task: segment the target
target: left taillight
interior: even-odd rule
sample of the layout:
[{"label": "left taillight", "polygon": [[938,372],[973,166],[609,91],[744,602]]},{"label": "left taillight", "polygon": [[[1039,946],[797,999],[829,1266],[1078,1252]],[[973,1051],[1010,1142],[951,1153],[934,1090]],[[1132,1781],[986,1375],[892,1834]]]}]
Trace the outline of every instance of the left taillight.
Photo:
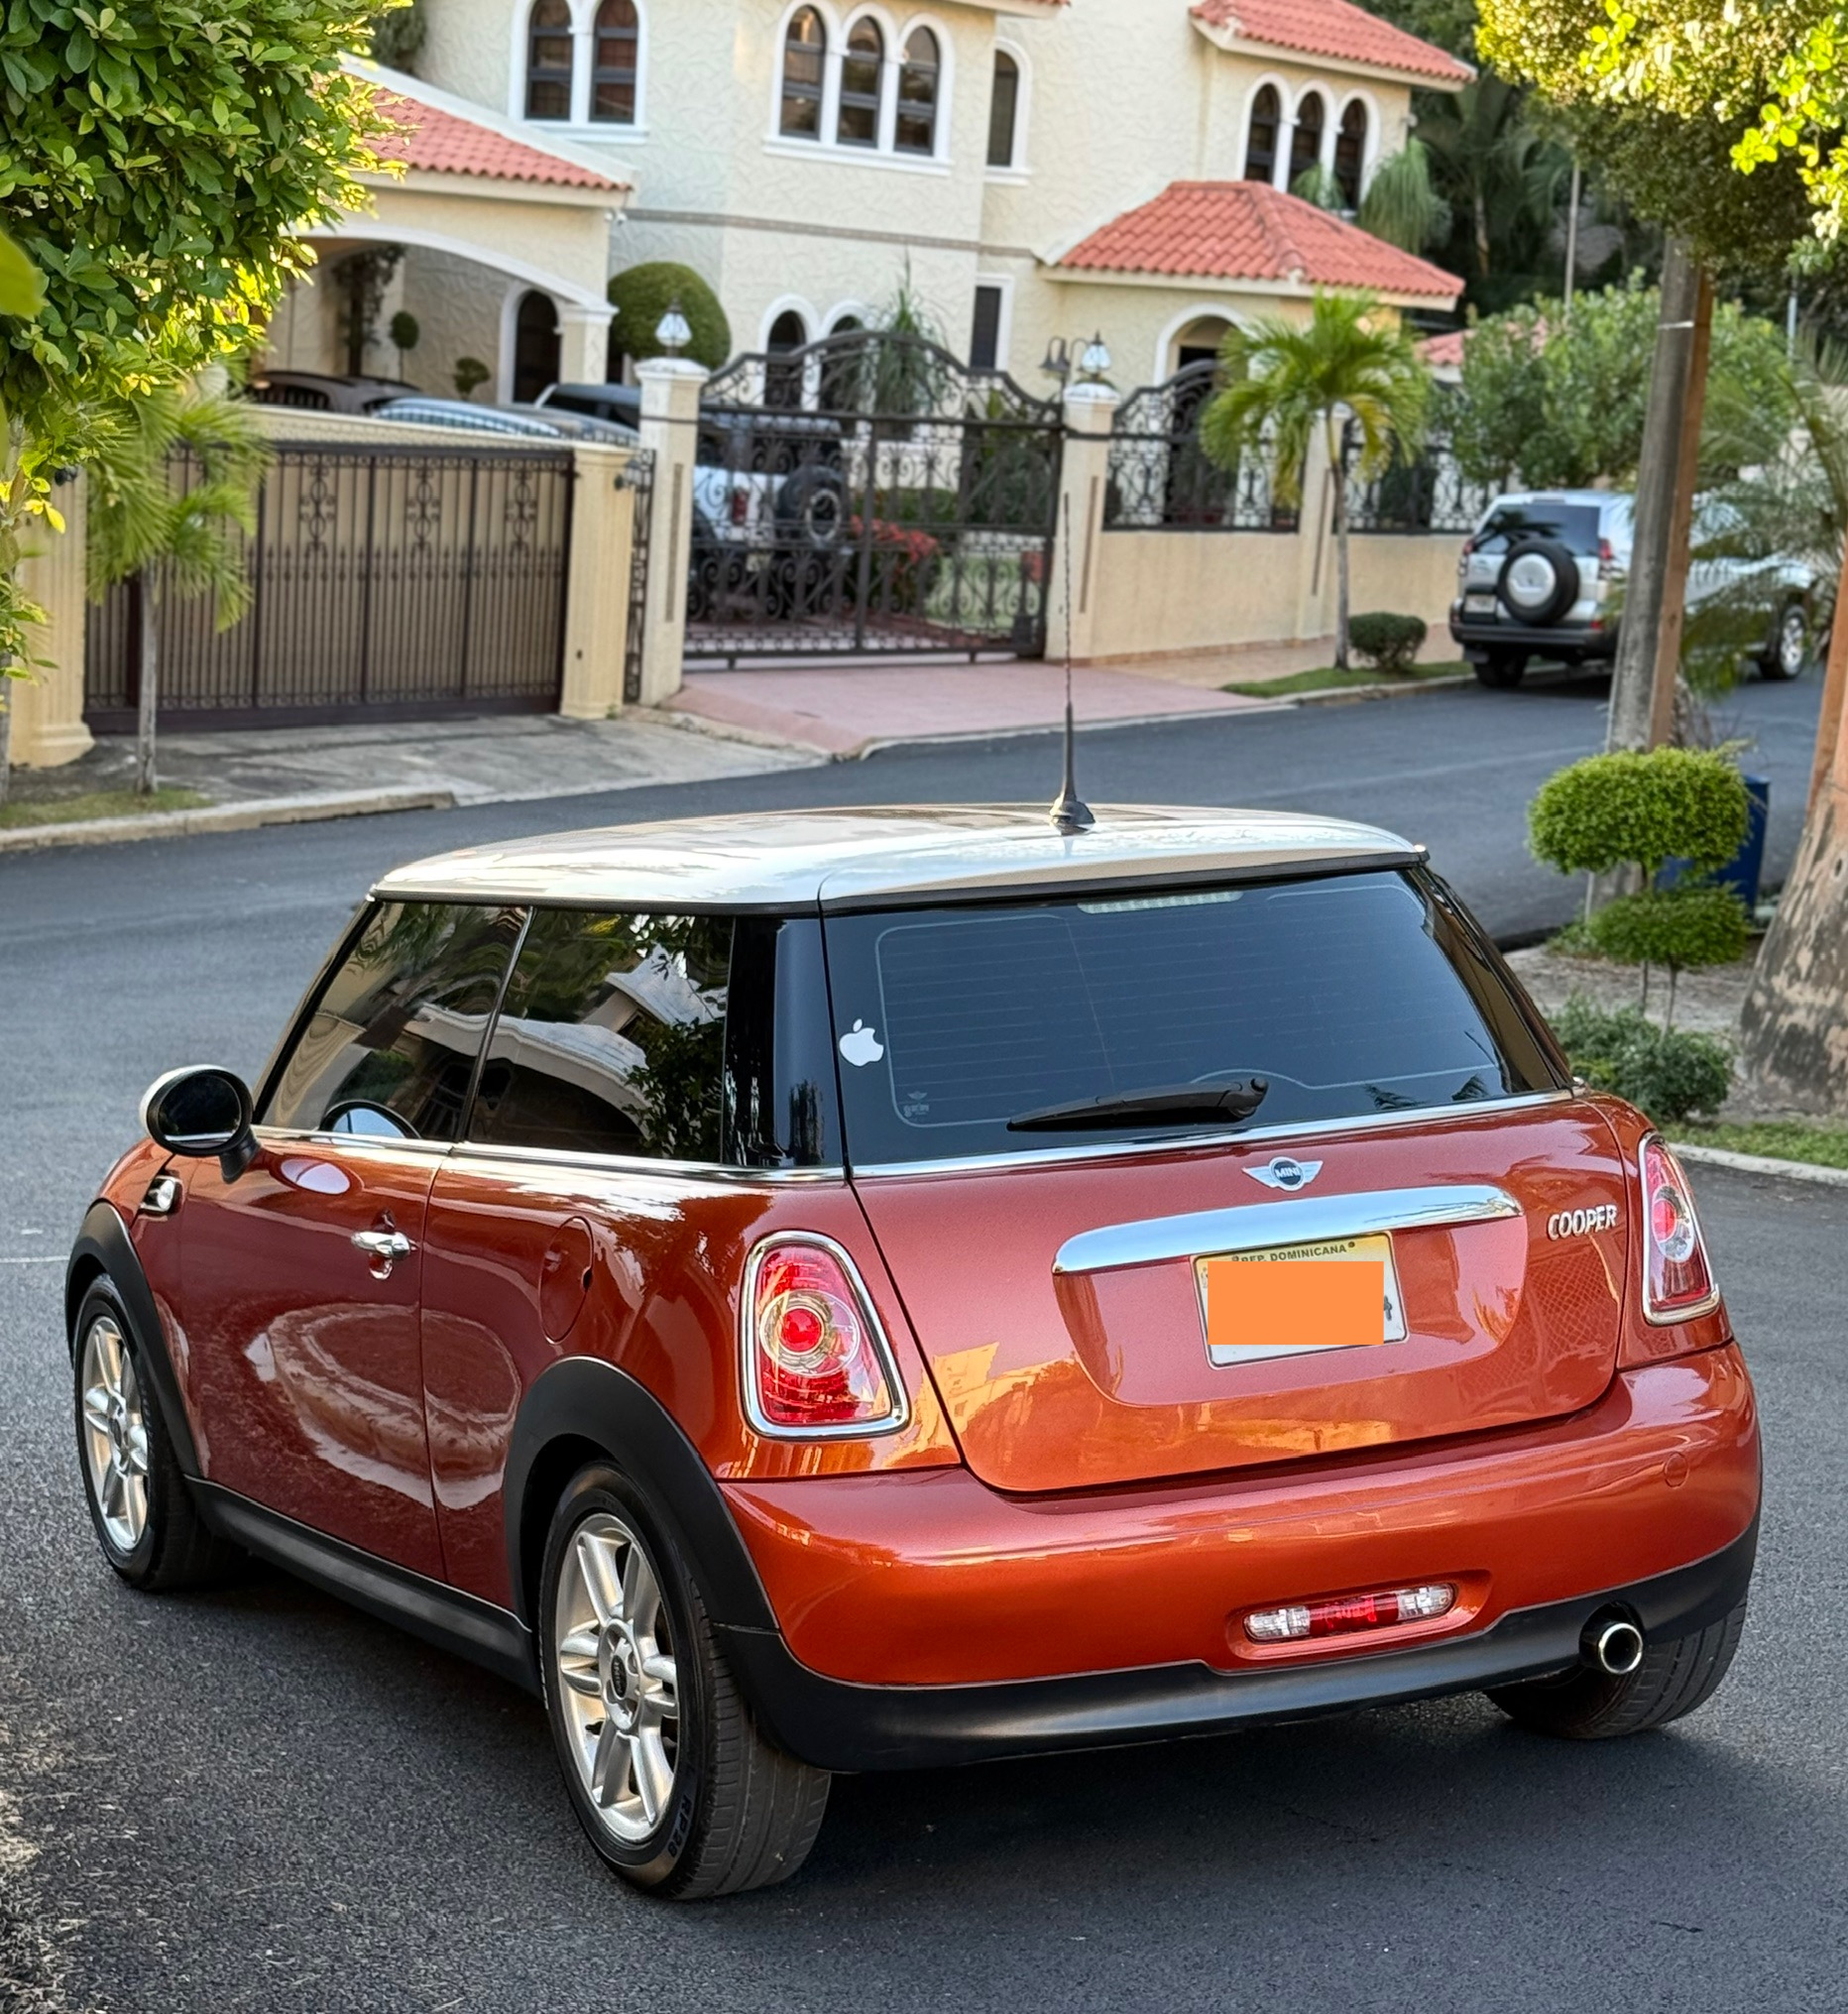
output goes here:
[{"label": "left taillight", "polygon": [[817,1234],[784,1234],[760,1243],[748,1261],[743,1293],[743,1393],[747,1415],[757,1432],[784,1438],[837,1438],[891,1432],[905,1425],[908,1415],[905,1388],[857,1269],[843,1247]]},{"label": "left taillight", "polygon": [[1643,1201],[1643,1301],[1645,1318],[1655,1326],[1671,1325],[1710,1312],[1720,1298],[1688,1186],[1679,1162],[1660,1135],[1646,1134],[1638,1152]]}]

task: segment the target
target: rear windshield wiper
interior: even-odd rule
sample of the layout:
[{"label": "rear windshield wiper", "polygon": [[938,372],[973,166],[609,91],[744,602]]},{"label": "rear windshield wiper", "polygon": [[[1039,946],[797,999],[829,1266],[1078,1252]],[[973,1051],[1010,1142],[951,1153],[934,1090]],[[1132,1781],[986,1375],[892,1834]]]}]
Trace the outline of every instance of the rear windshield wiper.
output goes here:
[{"label": "rear windshield wiper", "polygon": [[1241,1122],[1253,1114],[1266,1096],[1269,1081],[1259,1076],[1220,1085],[1192,1084],[1145,1090],[1057,1105],[1017,1115],[1005,1123],[1010,1130],[1080,1129],[1140,1124],[1208,1125]]}]

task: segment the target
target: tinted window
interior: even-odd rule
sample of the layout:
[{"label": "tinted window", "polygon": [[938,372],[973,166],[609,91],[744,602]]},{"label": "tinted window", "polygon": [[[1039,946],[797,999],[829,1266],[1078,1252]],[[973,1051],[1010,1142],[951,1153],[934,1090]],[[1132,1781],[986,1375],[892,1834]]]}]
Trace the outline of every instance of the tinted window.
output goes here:
[{"label": "tinted window", "polygon": [[826,928],[848,1150],[857,1164],[1013,1151],[1161,1130],[1148,1123],[1058,1131],[1008,1129],[1008,1119],[1081,1100],[1264,1077],[1269,1088],[1245,1125],[1259,1126],[1462,1105],[1559,1085],[1559,1077],[1489,962],[1435,890],[1392,873],[1205,891],[833,918]]},{"label": "tinted window", "polygon": [[1596,555],[1599,542],[1599,511],[1594,505],[1549,504],[1541,500],[1517,506],[1505,505],[1495,509],[1475,542],[1476,551],[1506,551],[1519,537],[1546,536],[1558,540],[1574,554]]},{"label": "tinted window", "polygon": [[455,1138],[480,1043],[521,923],[522,911],[413,901],[377,905],[322,994],[272,1083],[262,1120],[277,1126],[448,1141]]},{"label": "tinted window", "polygon": [[727,1010],[725,1081],[727,1163],[757,1167],[839,1165],[843,1152],[820,923],[813,917],[789,920],[764,915],[739,918],[733,944]]},{"label": "tinted window", "polygon": [[730,919],[572,910],[535,910],[491,1037],[469,1135],[486,1143],[666,1159],[716,1161],[720,1158],[722,1058],[732,925]]}]

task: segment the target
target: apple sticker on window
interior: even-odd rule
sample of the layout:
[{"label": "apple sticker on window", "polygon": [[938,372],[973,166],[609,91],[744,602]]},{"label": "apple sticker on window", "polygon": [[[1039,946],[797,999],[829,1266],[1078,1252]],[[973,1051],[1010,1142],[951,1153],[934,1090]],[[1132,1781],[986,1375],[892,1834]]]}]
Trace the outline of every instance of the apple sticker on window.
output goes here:
[{"label": "apple sticker on window", "polygon": [[879,1060],[885,1051],[874,1029],[866,1027],[862,1019],[856,1018],[852,1028],[840,1038],[839,1049],[845,1060],[856,1067],[863,1067]]}]

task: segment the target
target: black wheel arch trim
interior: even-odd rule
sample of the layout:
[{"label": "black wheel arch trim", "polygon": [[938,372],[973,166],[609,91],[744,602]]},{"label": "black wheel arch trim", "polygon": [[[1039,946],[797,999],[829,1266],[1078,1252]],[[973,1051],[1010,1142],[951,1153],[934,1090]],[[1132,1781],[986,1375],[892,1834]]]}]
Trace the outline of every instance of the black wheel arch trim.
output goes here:
[{"label": "black wheel arch trim", "polygon": [[1487,1630],[1410,1648],[1308,1665],[1228,1673],[1198,1663],[971,1686],[879,1687],[829,1679],[798,1663],[777,1631],[724,1626],[718,1636],[767,1734],[794,1755],[820,1769],[862,1771],[949,1765],[1227,1732],[1242,1726],[1307,1719],[1364,1708],[1483,1690],[1576,1665],[1584,1626],[1601,1607],[1629,1608],[1650,1637],[1689,1635],[1728,1614],[1745,1598],[1756,1557],[1757,1518],[1739,1538],[1710,1557],[1647,1580],[1506,1614]]},{"label": "black wheel arch trim", "polygon": [[67,1341],[73,1364],[77,1346],[76,1321],[83,1296],[96,1272],[106,1273],[117,1289],[133,1328],[143,1368],[153,1387],[179,1470],[191,1481],[198,1481],[200,1469],[189,1421],[173,1366],[156,1301],[122,1216],[111,1202],[101,1198],[91,1205],[81,1224],[66,1266],[64,1316]]},{"label": "black wheel arch trim", "polygon": [[630,1374],[599,1358],[566,1358],[547,1368],[528,1388],[516,1419],[503,1483],[509,1573],[515,1613],[530,1624],[538,1592],[530,1567],[543,1548],[544,1524],[529,1529],[530,1517],[549,1522],[551,1504],[530,1502],[533,1476],[547,1450],[565,1443],[586,1443],[603,1453],[645,1493],[698,1580],[701,1596],[714,1624],[776,1633],[775,1619],[760,1580],[714,1478],[693,1445],[658,1399]]},{"label": "black wheel arch trim", "polygon": [[213,1532],[353,1605],[490,1670],[536,1697],[540,1689],[531,1636],[518,1617],[492,1603],[370,1555],[214,1483],[196,1482],[191,1486],[200,1511]]}]

